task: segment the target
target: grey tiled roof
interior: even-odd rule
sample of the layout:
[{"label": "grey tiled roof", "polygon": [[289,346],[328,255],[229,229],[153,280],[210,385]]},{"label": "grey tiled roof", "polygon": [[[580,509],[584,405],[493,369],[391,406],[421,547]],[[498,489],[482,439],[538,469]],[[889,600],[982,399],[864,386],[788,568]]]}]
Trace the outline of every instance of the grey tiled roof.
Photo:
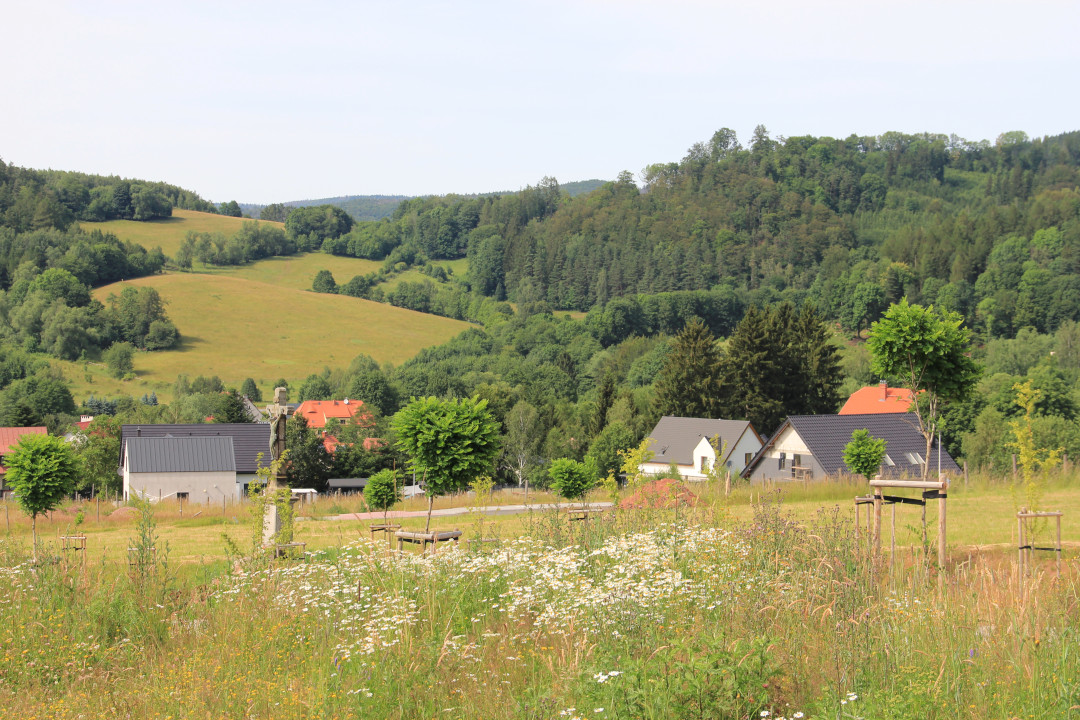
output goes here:
[{"label": "grey tiled roof", "polygon": [[[789,416],[773,436],[774,441],[789,423],[798,434],[826,474],[834,474],[848,471],[843,462],[843,451],[855,430],[867,429],[873,437],[886,440],[886,454],[894,464],[882,464],[882,475],[915,475],[921,473],[921,465],[910,461],[909,454],[926,455],[926,443],[919,431],[917,416],[911,412],[880,414]],[[938,448],[936,437],[928,461],[932,473],[937,471],[939,453],[942,472],[957,473],[961,470],[946,450]],[[755,468],[771,444],[770,440],[743,474],[747,475]]]},{"label": "grey tiled roof", "polygon": [[255,473],[258,468],[257,457],[259,453],[263,454],[263,465],[270,465],[270,423],[208,423],[206,424],[171,424],[123,425],[121,443],[121,465],[123,460],[123,454],[127,441],[132,438],[143,437],[231,437],[233,445],[236,472],[244,474]]},{"label": "grey tiled roof", "polygon": [[[747,428],[754,432],[748,421],[668,416],[663,416],[649,436],[653,441],[648,448],[655,454],[651,462],[668,464],[693,465],[695,460],[692,455],[694,449],[703,437],[712,438],[718,434],[723,448],[726,442],[726,450],[729,454]],[[724,458],[719,458],[719,462],[723,462]]]},{"label": "grey tiled roof", "polygon": [[235,472],[236,468],[232,438],[227,436],[207,437],[143,437],[129,438],[127,442],[128,467],[131,472],[138,473],[161,472]]}]

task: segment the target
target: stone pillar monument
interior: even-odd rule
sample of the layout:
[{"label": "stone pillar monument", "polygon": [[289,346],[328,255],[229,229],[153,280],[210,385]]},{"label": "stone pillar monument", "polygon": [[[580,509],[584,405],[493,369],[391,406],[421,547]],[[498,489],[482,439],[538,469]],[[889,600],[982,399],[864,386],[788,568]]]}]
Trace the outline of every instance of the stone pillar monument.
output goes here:
[{"label": "stone pillar monument", "polygon": [[[273,492],[283,487],[281,480],[284,474],[278,461],[284,454],[285,450],[287,411],[286,387],[276,387],[274,393],[274,402],[266,407],[270,421],[270,433],[269,444],[272,473],[268,481],[267,491]],[[281,530],[281,521],[277,505],[273,502],[268,502],[265,506],[263,528],[263,547],[270,547],[276,543],[274,539]]]}]

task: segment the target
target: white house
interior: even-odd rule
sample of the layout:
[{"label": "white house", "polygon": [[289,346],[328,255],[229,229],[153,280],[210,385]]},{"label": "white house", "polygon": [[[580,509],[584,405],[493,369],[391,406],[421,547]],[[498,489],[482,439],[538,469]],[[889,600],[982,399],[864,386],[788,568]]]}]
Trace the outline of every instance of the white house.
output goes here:
[{"label": "white house", "polygon": [[961,471],[946,450],[933,443],[929,458],[925,458],[927,444],[919,431],[917,416],[907,413],[875,413],[839,415],[789,416],[742,473],[752,481],[808,480],[849,473],[843,461],[843,452],[856,430],[867,430],[873,438],[886,440],[886,453],[880,471],[884,477],[920,476],[924,465],[929,463],[931,471],[955,474]]},{"label": "white house", "polygon": [[[674,465],[682,477],[691,481],[705,480],[707,470],[719,462],[733,476],[741,473],[761,448],[763,441],[748,421],[665,416],[658,423],[649,437],[649,448],[654,454],[653,458],[640,466],[641,471],[648,474],[658,474],[666,472]],[[717,458],[717,454],[710,442],[712,438],[718,438],[721,457]]]},{"label": "white house", "polygon": [[132,492],[150,500],[177,498],[196,503],[221,503],[224,497],[234,497],[237,473],[232,438],[227,436],[203,436],[199,437],[130,437],[124,446],[124,454],[122,467],[124,496],[128,498]]}]

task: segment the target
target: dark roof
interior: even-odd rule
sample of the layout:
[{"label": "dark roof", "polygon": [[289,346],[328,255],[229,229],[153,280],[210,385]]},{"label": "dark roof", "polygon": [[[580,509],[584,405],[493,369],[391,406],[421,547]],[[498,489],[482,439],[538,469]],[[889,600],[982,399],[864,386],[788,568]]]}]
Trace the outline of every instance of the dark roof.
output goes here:
[{"label": "dark roof", "polygon": [[133,473],[165,472],[235,472],[236,468],[232,438],[227,436],[207,437],[134,437],[127,440],[128,468]]},{"label": "dark roof", "polygon": [[339,489],[361,489],[365,487],[369,478],[332,478],[328,480],[328,486],[330,490]]},{"label": "dark roof", "polygon": [[263,466],[270,465],[270,423],[208,423],[206,424],[173,424],[123,425],[121,441],[121,465],[126,444],[130,438],[145,437],[231,437],[233,446],[236,472],[244,474],[254,473],[258,470],[257,455],[263,453]]},{"label": "dark roof", "polygon": [[[920,433],[917,416],[912,413],[888,413],[881,414],[789,416],[750,464],[743,475],[748,475],[757,465],[771,445],[789,424],[793,427],[826,474],[848,472],[843,460],[843,452],[855,430],[867,429],[873,437],[886,440],[886,453],[892,464],[887,461],[882,465],[882,475],[915,475],[921,473],[921,464],[911,461],[916,454],[921,458],[926,452],[926,442]],[[941,472],[958,473],[960,468],[946,450],[939,448],[935,437],[928,463],[932,472],[936,472],[940,452]]]},{"label": "dark roof", "polygon": [[[653,441],[648,448],[655,454],[650,462],[669,464],[694,465],[694,459],[692,454],[702,437],[710,438],[719,435],[721,446],[726,448],[729,454],[748,427],[751,432],[755,432],[748,421],[701,418],[690,418],[671,416],[663,416],[649,436]],[[726,458],[717,458],[721,463]]]}]

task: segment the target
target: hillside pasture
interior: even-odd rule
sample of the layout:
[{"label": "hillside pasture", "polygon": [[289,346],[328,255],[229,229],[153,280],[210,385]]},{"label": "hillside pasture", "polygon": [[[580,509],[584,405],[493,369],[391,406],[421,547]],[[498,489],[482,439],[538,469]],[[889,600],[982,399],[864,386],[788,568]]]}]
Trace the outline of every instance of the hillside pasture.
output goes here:
[{"label": "hillside pasture", "polygon": [[[176,350],[137,354],[134,362],[137,380],[120,384],[119,392],[139,396],[151,389],[165,400],[177,375],[217,375],[229,386],[237,386],[248,376],[265,388],[279,378],[298,382],[326,366],[342,367],[358,354],[368,354],[381,363],[400,364],[423,348],[442,343],[469,327],[467,323],[345,296],[327,295],[227,274],[173,273],[129,281],[128,285],[155,287],[167,303],[167,312],[182,334],[181,346]],[[111,394],[116,384],[104,379],[104,367],[60,363],[73,381],[73,393],[77,399],[90,394]],[[105,301],[110,294],[118,294],[125,282],[96,289],[94,296]]]},{"label": "hillside pasture", "polygon": [[[244,222],[252,222],[252,219],[238,218],[174,208],[171,218],[148,221],[117,220],[105,222],[80,222],[80,226],[87,231],[98,230],[114,234],[120,239],[138,244],[148,249],[160,247],[166,256],[172,257],[180,247],[189,231],[214,233],[219,232],[228,237],[239,231]],[[283,229],[284,223],[267,223]]]}]

